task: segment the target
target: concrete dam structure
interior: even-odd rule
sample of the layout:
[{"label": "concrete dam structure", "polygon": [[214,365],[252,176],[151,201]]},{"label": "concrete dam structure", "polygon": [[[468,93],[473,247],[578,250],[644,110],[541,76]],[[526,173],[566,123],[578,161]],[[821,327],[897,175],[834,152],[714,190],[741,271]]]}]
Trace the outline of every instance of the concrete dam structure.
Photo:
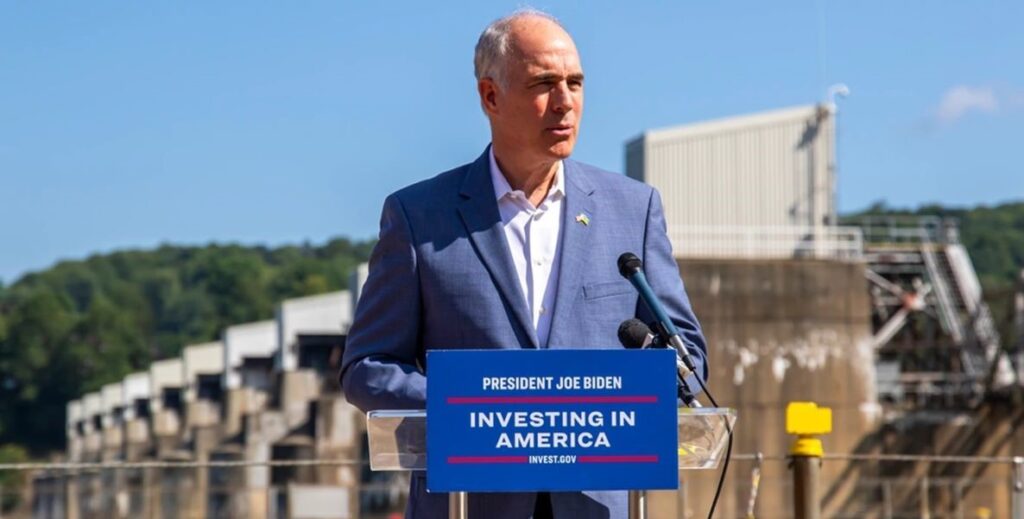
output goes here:
[{"label": "concrete dam structure", "polygon": [[[704,260],[680,259],[680,268],[693,304],[708,340],[711,371],[708,385],[720,405],[736,408],[738,415],[733,453],[761,453],[770,457],[786,456],[792,438],[785,433],[784,410],[788,401],[812,401],[833,409],[835,432],[824,440],[828,451],[847,452],[878,425],[881,416],[874,397],[874,369],[870,345],[871,327],[863,265],[849,262],[785,260]],[[653,517],[705,517],[718,481],[718,470],[682,472],[683,487],[679,494],[667,493],[655,495]],[[754,510],[756,518],[792,517],[790,475],[785,463],[766,464],[760,472],[762,482]],[[733,460],[717,517],[746,517],[751,483],[751,463]],[[836,481],[843,469],[827,463],[822,474],[826,481]]]}]

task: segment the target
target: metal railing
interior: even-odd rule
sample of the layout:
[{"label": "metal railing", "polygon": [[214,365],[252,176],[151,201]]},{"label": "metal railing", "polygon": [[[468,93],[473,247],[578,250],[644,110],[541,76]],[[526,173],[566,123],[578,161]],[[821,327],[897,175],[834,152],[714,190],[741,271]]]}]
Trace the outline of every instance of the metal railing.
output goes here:
[{"label": "metal railing", "polygon": [[739,259],[827,259],[849,261],[857,261],[863,257],[863,236],[860,228],[828,226],[815,227],[807,226],[679,226],[669,229],[668,233],[676,256],[684,258]]},{"label": "metal railing", "polygon": [[[821,517],[832,519],[903,519],[916,518],[939,519],[988,519],[1001,518],[1024,519],[1024,458],[999,456],[956,456],[901,454],[826,454],[822,457],[821,486]],[[791,519],[797,516],[792,499],[795,482],[792,476],[792,457],[784,455],[734,454],[726,490],[726,505],[716,517],[771,519]],[[714,474],[692,474],[681,486],[679,519],[703,519],[707,512],[706,493]]]},{"label": "metal railing", "polygon": [[[64,519],[68,517],[83,519],[206,519],[210,518],[241,519],[288,519],[296,516],[295,510],[307,509],[300,517],[315,517],[329,519],[396,519],[402,517],[407,498],[408,482],[407,478],[399,484],[383,484],[362,485],[358,488],[333,485],[274,484],[259,488],[249,488],[238,485],[209,486],[203,494],[188,479],[175,486],[161,485],[125,484],[99,492],[94,489],[99,483],[82,477],[80,483],[93,488],[80,488],[72,499],[62,484],[40,485],[32,491],[32,503],[22,510],[5,512],[2,519]],[[334,499],[323,501],[325,493]],[[319,508],[310,513],[312,507]]]},{"label": "metal railing", "polygon": [[[2,519],[116,519],[120,518],[161,519],[247,518],[280,519],[300,517],[318,517],[334,519],[392,519],[400,517],[407,498],[409,478],[407,474],[389,473],[359,482],[367,462],[351,459],[295,460],[223,460],[168,462],[162,461],[121,462],[0,464],[0,475],[14,471],[23,473],[22,485],[0,488],[0,503],[7,501],[7,508],[0,508]],[[295,473],[271,473],[269,479],[247,486],[242,470],[255,467],[267,467],[271,469],[355,469],[329,484],[309,473],[297,478]]]},{"label": "metal railing", "polygon": [[[25,488],[0,488],[0,503],[10,496],[22,500],[20,507],[3,509],[2,519],[153,517],[194,518],[213,517],[285,517],[295,501],[308,499],[297,482],[274,481],[262,488],[247,488],[236,482],[210,480],[202,493],[197,485],[197,469],[225,469],[260,466],[361,466],[364,462],[352,460],[278,460],[267,462],[247,461],[57,464],[0,464],[0,474],[10,471],[25,471]],[[1024,458],[999,456],[951,456],[904,454],[824,454],[821,476],[823,518],[893,518],[966,519],[1005,517],[1024,519]],[[785,455],[735,454],[719,517],[786,519],[795,517],[790,498],[795,484],[789,468],[793,458]],[[345,485],[318,485],[350,493],[351,519],[388,519],[401,516],[407,497],[408,475],[397,475],[393,479]],[[707,512],[708,484],[714,483],[715,471],[686,473],[676,500],[661,499],[652,511],[652,517],[703,518]],[[75,516],[67,513],[72,506],[77,507]]]},{"label": "metal railing", "polygon": [[934,216],[889,216],[865,216],[843,221],[844,225],[855,226],[861,229],[866,243],[875,244],[951,243],[959,242],[955,220],[942,218]]}]

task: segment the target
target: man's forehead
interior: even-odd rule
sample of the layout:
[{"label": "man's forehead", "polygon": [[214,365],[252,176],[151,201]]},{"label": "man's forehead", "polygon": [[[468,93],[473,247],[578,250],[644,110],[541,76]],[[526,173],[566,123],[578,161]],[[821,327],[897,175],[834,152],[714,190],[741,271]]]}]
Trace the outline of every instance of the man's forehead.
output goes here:
[{"label": "man's forehead", "polygon": [[525,70],[531,75],[546,71],[557,71],[571,73],[580,73],[581,67],[578,53],[570,39],[567,45],[564,41],[551,41],[549,45],[539,45],[526,48],[516,48],[514,54],[514,62],[518,62],[520,68]]},{"label": "man's forehead", "polygon": [[520,63],[522,69],[530,76],[535,76],[550,73],[558,74],[575,75],[582,74],[582,69],[576,52],[560,51],[539,53],[531,56],[525,56],[521,58]]}]

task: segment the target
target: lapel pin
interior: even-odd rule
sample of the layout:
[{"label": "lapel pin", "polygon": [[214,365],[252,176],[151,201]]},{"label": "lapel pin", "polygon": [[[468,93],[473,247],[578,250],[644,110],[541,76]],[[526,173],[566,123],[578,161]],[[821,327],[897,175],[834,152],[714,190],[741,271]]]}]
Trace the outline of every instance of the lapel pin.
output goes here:
[{"label": "lapel pin", "polygon": [[582,213],[580,213],[575,217],[575,221],[582,224],[589,227],[590,219],[586,214]]}]

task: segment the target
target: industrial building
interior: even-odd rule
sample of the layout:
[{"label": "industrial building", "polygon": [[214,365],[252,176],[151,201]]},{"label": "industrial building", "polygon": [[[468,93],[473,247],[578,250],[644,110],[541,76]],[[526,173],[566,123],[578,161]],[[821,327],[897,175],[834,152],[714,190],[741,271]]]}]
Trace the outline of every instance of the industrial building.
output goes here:
[{"label": "industrial building", "polygon": [[626,143],[625,165],[626,175],[656,187],[662,195],[669,232],[678,258],[790,258],[799,257],[857,259],[861,248],[859,230],[837,226],[835,195],[836,177],[835,152],[835,111],[832,106],[811,105],[648,131]]}]

